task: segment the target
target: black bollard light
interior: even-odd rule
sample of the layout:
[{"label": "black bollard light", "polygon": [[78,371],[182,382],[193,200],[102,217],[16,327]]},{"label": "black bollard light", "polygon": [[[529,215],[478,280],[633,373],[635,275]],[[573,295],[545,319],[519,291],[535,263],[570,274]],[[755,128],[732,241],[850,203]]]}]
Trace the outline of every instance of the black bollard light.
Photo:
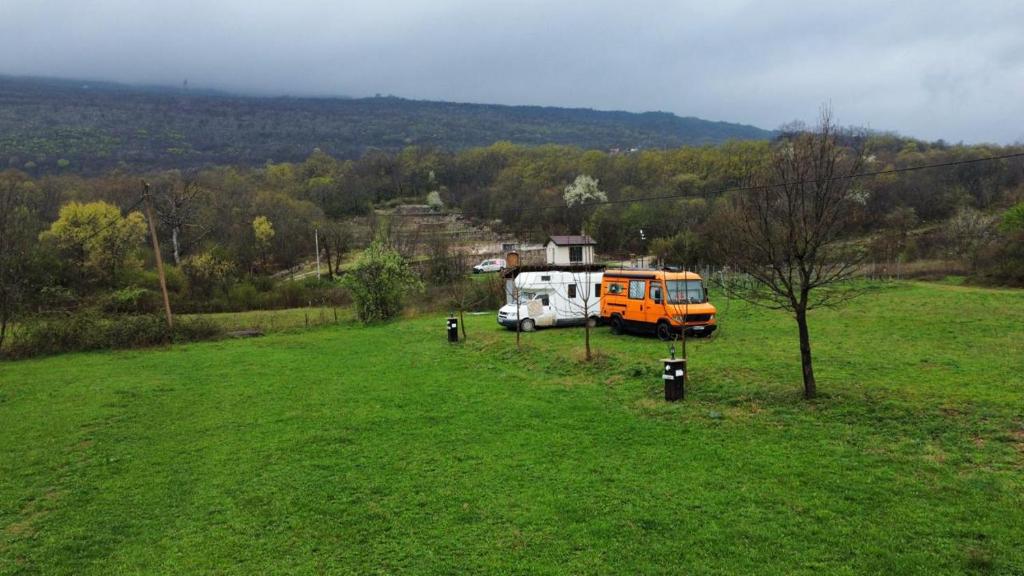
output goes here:
[{"label": "black bollard light", "polygon": [[453,315],[447,319],[447,327],[448,343],[459,343],[458,321],[456,317]]},{"label": "black bollard light", "polygon": [[686,363],[686,358],[677,359],[675,353],[675,341],[678,336],[674,335],[672,341],[669,345],[669,358],[663,359],[664,366],[663,377],[666,401],[675,401],[683,399],[685,395]]},{"label": "black bollard light", "polygon": [[665,400],[670,402],[684,399],[685,395],[686,373],[686,358],[671,358],[663,359],[664,368],[662,377],[664,382]]}]

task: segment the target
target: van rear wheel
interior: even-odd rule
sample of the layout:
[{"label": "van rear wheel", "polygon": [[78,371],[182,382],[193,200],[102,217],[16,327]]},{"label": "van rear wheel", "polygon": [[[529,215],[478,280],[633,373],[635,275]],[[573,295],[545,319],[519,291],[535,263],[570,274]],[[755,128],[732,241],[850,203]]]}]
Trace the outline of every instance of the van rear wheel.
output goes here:
[{"label": "van rear wheel", "polygon": [[622,318],[617,315],[611,318],[610,322],[610,326],[612,334],[618,335],[623,333],[624,329],[624,324]]},{"label": "van rear wheel", "polygon": [[667,322],[659,322],[656,327],[656,334],[659,339],[663,341],[669,341],[673,339],[673,336],[671,328]]}]

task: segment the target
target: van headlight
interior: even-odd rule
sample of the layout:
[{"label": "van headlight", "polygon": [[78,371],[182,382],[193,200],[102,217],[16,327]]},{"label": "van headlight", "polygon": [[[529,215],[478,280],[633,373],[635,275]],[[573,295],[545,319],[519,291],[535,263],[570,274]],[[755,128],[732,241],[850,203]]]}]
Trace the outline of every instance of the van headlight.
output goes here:
[{"label": "van headlight", "polygon": [[684,323],[685,321],[685,316],[683,315],[675,315],[677,316],[673,316],[673,320],[678,321],[676,322]]}]

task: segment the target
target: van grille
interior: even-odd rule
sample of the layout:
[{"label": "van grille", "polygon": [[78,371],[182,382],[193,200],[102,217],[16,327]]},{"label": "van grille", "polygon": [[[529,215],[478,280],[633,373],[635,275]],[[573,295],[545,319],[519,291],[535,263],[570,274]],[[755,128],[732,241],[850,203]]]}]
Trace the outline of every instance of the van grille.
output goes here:
[{"label": "van grille", "polygon": [[710,314],[690,314],[685,317],[687,322],[706,322],[710,320],[711,316]]}]

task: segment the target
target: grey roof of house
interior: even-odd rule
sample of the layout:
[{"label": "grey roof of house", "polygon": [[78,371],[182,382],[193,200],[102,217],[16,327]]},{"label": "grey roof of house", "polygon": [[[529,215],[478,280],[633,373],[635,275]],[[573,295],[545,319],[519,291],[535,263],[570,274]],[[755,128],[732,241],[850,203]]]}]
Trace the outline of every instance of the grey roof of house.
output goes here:
[{"label": "grey roof of house", "polygon": [[588,245],[596,245],[594,239],[587,235],[551,235],[549,241],[559,246]]}]

